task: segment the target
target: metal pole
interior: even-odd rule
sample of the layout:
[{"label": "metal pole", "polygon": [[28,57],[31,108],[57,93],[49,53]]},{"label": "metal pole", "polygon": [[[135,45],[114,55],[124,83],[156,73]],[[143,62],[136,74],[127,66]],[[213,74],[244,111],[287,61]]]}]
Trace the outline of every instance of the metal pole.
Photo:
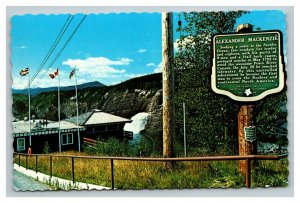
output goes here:
[{"label": "metal pole", "polygon": [[79,153],[81,150],[80,147],[81,149],[80,137],[79,126],[79,122],[78,118],[79,114],[78,101],[77,85],[77,78],[76,69],[76,65],[75,67],[75,84],[76,98],[76,102],[77,118],[77,124],[78,140],[78,149]]},{"label": "metal pole", "polygon": [[174,127],[174,108],[173,104],[174,84],[174,72],[173,63],[174,59],[173,40],[173,13],[162,13],[162,58],[163,90],[163,157],[170,157],[174,156],[173,149]]},{"label": "metal pole", "polygon": [[28,155],[26,155],[26,171],[28,168]]},{"label": "metal pole", "polygon": [[73,184],[75,184],[75,180],[74,167],[74,157],[72,157],[72,179],[73,177],[72,181],[73,179]]},{"label": "metal pole", "polygon": [[36,174],[38,170],[38,156],[36,154]]},{"label": "metal pole", "polygon": [[29,111],[29,146],[31,146],[31,103],[30,94],[31,96],[30,89],[30,70],[28,70],[28,95]]},{"label": "metal pole", "polygon": [[185,115],[185,102],[183,102],[183,122],[184,128],[183,126],[184,134],[184,156],[186,157],[187,156],[186,141],[186,130]]},{"label": "metal pole", "polygon": [[52,177],[52,156],[50,156],[50,177]]},{"label": "metal pole", "polygon": [[58,71],[58,114],[59,126],[59,130],[58,128],[59,132],[59,152],[61,152],[61,139],[60,124],[60,75],[59,77],[60,73]]},{"label": "metal pole", "polygon": [[111,189],[114,190],[114,163],[112,158],[111,161]]}]

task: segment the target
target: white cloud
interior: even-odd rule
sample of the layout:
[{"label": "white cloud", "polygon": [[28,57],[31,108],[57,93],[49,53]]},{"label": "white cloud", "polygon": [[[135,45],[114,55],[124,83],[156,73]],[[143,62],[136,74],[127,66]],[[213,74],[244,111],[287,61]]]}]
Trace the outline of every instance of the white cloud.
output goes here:
[{"label": "white cloud", "polygon": [[[93,81],[89,81],[85,78],[79,78],[77,81],[78,85],[80,84],[89,83],[87,82],[91,82]],[[73,81],[73,83],[74,83],[74,82]]]},{"label": "white cloud", "polygon": [[[40,87],[38,88],[54,87],[58,86],[58,81],[57,77],[53,79],[49,78],[49,74],[54,72],[54,68],[50,68],[48,71],[44,70],[43,69],[40,73],[31,84],[31,88],[35,88]],[[75,81],[74,80],[70,80],[69,77],[70,70],[59,70],[60,84],[61,87],[75,85]],[[28,84],[28,78],[29,77],[25,76],[22,77],[18,75],[14,77],[12,87],[15,89],[23,89],[27,88]],[[93,81],[97,81],[99,79],[97,78],[91,77],[85,78],[87,77],[78,77],[77,80],[78,85],[81,84]],[[39,77],[44,76],[41,78]]]},{"label": "white cloud", "polygon": [[[35,88],[39,87],[41,88],[57,86],[58,84],[57,80],[53,79],[51,79],[47,74],[42,78],[41,79],[38,77],[36,78],[31,85],[31,88]],[[13,81],[12,87],[15,89],[24,89],[28,87],[28,81],[27,77],[15,77]],[[63,82],[61,79],[60,86],[65,86],[67,81],[63,80]]]},{"label": "white cloud", "polygon": [[147,74],[145,73],[143,74],[125,74],[124,76],[128,78],[133,78],[143,76]]},{"label": "white cloud", "polygon": [[18,50],[22,49],[26,49],[28,47],[25,45],[19,45],[21,46],[16,46],[14,47]]},{"label": "white cloud", "polygon": [[155,73],[159,73],[162,72],[162,62],[159,64],[158,65],[154,70],[153,72]]},{"label": "white cloud", "polygon": [[145,53],[146,51],[146,49],[140,49],[136,52],[141,53]]},{"label": "white cloud", "polygon": [[115,81],[109,84],[110,85],[116,85],[121,83],[123,81]]},{"label": "white cloud", "polygon": [[153,63],[148,63],[146,66],[148,67],[155,66],[155,64]]},{"label": "white cloud", "polygon": [[[104,57],[92,57],[84,59],[69,59],[62,62],[63,65],[67,65],[69,67],[61,67],[59,71],[60,81],[60,86],[67,86],[74,85],[75,83],[74,79],[70,80],[69,78],[69,74],[72,68],[76,65],[78,72],[77,76],[77,80],[78,84],[81,84],[94,81],[98,81],[102,83],[107,85],[116,84],[131,78],[142,76],[147,74],[142,72],[142,74],[133,72],[128,73],[125,68],[119,68],[121,67],[125,67],[131,64],[133,60],[128,58],[121,58],[116,60],[112,60]],[[38,80],[39,76],[34,81],[31,88],[39,87],[43,87],[58,86],[58,79],[52,79],[49,77],[49,73],[53,73],[57,67],[51,67],[48,71],[42,70],[39,75],[43,75],[44,73],[44,77]],[[19,75],[15,75],[13,83],[13,88],[18,89],[23,89],[27,87],[28,83],[27,77],[20,77]],[[155,63],[153,67],[155,69]]]},{"label": "white cloud", "polygon": [[28,83],[28,78],[24,76],[23,77],[19,76],[21,77],[14,77],[12,87],[15,89],[23,89],[27,87]]},{"label": "white cloud", "polygon": [[134,60],[127,58],[122,58],[118,60],[114,61],[104,57],[90,57],[84,60],[80,59],[69,59],[65,61],[63,61],[62,65],[69,65],[70,67],[74,67],[76,66],[80,74],[84,74],[92,76],[92,77],[101,78],[115,77],[119,74],[125,73],[127,71],[123,69],[117,69],[111,66],[123,66],[128,65]]},{"label": "white cloud", "polygon": [[160,67],[158,67],[154,69],[154,73],[161,73],[162,72],[162,68]]}]

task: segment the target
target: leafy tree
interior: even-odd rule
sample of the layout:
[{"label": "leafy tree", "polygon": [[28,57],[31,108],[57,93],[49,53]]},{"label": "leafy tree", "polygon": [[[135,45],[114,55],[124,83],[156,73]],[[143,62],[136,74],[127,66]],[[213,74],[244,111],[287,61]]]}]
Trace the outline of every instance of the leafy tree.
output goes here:
[{"label": "leafy tree", "polygon": [[28,117],[28,97],[20,94],[19,96],[18,94],[18,99],[16,99],[16,95],[13,95],[13,100],[12,109],[14,117],[15,117],[19,119],[24,119],[24,117]]},{"label": "leafy tree", "polygon": [[264,142],[270,142],[277,143],[282,146],[282,145],[287,146],[288,142],[287,137],[288,132],[286,128],[287,122],[287,110],[286,106],[287,100],[286,87],[281,93],[269,96],[261,101],[257,103],[255,110],[257,133],[258,140]]},{"label": "leafy tree", "polygon": [[[237,139],[236,135],[237,130],[236,126],[237,122],[238,104],[229,98],[216,94],[212,91],[210,86],[211,68],[211,47],[210,43],[212,34],[234,32],[234,27],[236,19],[246,12],[244,11],[232,11],[228,12],[200,12],[184,13],[184,23],[182,27],[178,29],[182,34],[178,42],[178,51],[175,58],[175,93],[176,131],[176,137],[180,143],[183,139],[182,131],[183,123],[182,103],[186,102],[186,130],[188,146],[188,153],[192,153],[191,149],[196,148],[199,152],[214,154],[227,147],[226,153],[237,153]],[[230,147],[227,146],[230,142]]]},{"label": "leafy tree", "polygon": [[[183,138],[183,118],[182,103],[186,102],[186,130],[188,146],[188,154],[217,154],[237,154],[237,116],[239,109],[239,103],[232,100],[228,97],[216,94],[211,89],[211,36],[215,34],[235,32],[234,27],[237,19],[247,11],[231,11],[229,12],[199,12],[184,13],[184,21],[182,26],[177,29],[181,34],[181,38],[177,41],[178,49],[175,58],[175,99],[176,141],[182,144]],[[278,130],[278,126],[286,121],[286,113],[280,109],[286,102],[286,93],[284,90],[282,93],[268,97],[260,101],[255,103],[255,114],[257,118],[257,126],[259,130],[259,134],[264,137],[266,131],[274,130]]]}]

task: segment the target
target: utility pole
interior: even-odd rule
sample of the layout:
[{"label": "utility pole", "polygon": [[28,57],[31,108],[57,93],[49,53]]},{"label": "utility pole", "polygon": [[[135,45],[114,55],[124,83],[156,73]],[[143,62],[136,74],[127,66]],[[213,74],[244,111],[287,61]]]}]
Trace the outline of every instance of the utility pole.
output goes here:
[{"label": "utility pole", "polygon": [[173,14],[169,12],[163,12],[162,15],[162,63],[163,85],[163,156],[167,158],[168,157],[173,157],[174,155],[173,149],[174,129],[174,107],[173,103],[174,93],[174,59],[173,36]]}]

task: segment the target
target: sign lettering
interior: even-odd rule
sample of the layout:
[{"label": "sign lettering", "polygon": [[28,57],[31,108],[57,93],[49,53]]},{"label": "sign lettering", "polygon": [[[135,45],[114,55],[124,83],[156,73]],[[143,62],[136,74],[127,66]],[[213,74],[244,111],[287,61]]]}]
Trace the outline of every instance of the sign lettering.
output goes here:
[{"label": "sign lettering", "polygon": [[241,34],[233,34],[217,35],[213,37],[214,48],[213,52],[212,83],[212,88],[216,93],[226,95],[237,101],[256,101],[261,99],[270,94],[280,92],[284,86],[284,79],[283,64],[281,52],[281,36],[279,31],[271,31],[269,32],[264,32]]}]

